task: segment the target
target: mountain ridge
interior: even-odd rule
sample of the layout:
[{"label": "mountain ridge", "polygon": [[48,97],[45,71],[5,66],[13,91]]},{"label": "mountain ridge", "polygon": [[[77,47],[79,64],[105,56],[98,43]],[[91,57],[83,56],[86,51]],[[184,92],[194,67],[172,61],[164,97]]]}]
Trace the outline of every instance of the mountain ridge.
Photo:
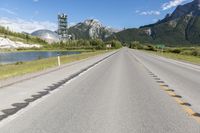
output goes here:
[{"label": "mountain ridge", "polygon": [[170,46],[189,45],[199,45],[200,43],[200,0],[195,0],[191,2],[186,4],[177,6],[177,7],[171,15],[167,14],[165,18],[153,24],[142,26],[139,28],[134,28],[126,30],[116,33],[109,38],[110,39],[115,39],[128,43],[132,41],[139,41],[143,43],[163,43]]},{"label": "mountain ridge", "polygon": [[69,28],[69,34],[73,35],[75,38],[76,39],[101,39],[103,40],[108,37],[114,33],[115,33],[115,30],[111,28],[104,26],[103,25],[99,20],[95,19],[88,19],[83,22],[81,22]]}]

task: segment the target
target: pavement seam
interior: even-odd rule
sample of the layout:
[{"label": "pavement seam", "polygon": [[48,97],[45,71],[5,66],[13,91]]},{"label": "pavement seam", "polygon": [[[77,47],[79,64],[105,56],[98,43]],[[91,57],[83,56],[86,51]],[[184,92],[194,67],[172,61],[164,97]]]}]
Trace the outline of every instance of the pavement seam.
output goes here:
[{"label": "pavement seam", "polygon": [[[175,91],[168,86],[170,85],[168,85],[163,81],[159,78],[158,77],[157,75],[153,74],[153,72],[152,72],[147,68],[145,67],[147,66],[144,66],[149,73],[152,78],[159,84],[160,88],[166,92],[169,96],[173,98],[176,103],[181,106],[184,112],[188,114],[188,116],[192,117],[195,121],[196,120],[197,123],[200,124],[200,114],[194,111],[193,110],[191,107],[192,105],[189,103],[185,101],[183,101],[182,96],[179,95],[175,93]],[[153,78],[156,77],[158,78]]]},{"label": "pavement seam", "polygon": [[[188,114],[188,116],[192,117],[195,121],[196,120],[197,123],[200,124],[200,114],[194,111],[193,110],[191,107],[192,105],[189,103],[185,101],[183,101],[182,96],[179,95],[175,93],[176,92],[172,89],[163,81],[159,78],[153,78],[153,74],[154,75],[149,69],[145,67],[148,71],[150,75],[159,85],[161,89],[165,91],[169,96],[173,98],[176,103],[181,106],[184,112]],[[158,77],[157,75],[156,77]]]},{"label": "pavement seam", "polygon": [[200,125],[200,117],[199,113],[198,113],[194,111],[193,110],[191,107],[192,105],[189,103],[185,101],[183,101],[182,97],[181,97],[174,92],[166,91],[168,90],[172,90],[168,87],[163,87],[162,83],[161,85],[160,83],[160,88],[164,90],[169,96],[173,97],[173,98],[177,104],[181,106],[184,112],[185,112],[190,116],[198,122],[196,123],[199,123]]},{"label": "pavement seam", "polygon": [[148,73],[149,71],[149,75],[157,82],[155,83],[158,83],[161,89],[165,91],[168,95],[172,97],[176,103],[181,106],[184,112],[188,114],[188,116],[189,116],[195,120],[196,120],[197,123],[200,124],[200,113],[198,113],[194,111],[193,110],[191,107],[192,105],[189,103],[185,101],[183,101],[182,96],[176,94],[174,90],[169,87],[169,85],[168,85],[163,81],[156,75],[150,70],[147,68],[145,64],[141,62],[141,60],[134,55],[131,52],[131,56],[132,54],[133,56],[141,65],[142,66],[147,70]]},{"label": "pavement seam", "polygon": [[51,85],[52,86],[49,86],[43,90],[32,95],[30,98],[24,99],[24,102],[22,103],[14,103],[12,104],[12,108],[4,109],[0,111],[4,114],[0,115],[0,122],[5,119],[15,114],[22,109],[26,107],[31,103],[49,94],[56,89],[57,89],[69,81],[75,78],[86,71],[92,68],[98,64],[112,56],[117,53],[119,52],[117,51],[113,53],[92,64],[76,73],[71,75],[68,77]]}]

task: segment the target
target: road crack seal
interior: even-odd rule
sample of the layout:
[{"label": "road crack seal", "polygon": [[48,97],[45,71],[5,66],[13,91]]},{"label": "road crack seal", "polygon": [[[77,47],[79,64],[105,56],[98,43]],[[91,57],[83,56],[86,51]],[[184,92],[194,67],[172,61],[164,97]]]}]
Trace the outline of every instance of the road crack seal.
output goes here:
[{"label": "road crack seal", "polygon": [[133,56],[147,71],[152,78],[159,84],[160,88],[164,90],[167,94],[174,98],[175,102],[179,104],[181,107],[182,105],[182,107],[184,111],[185,112],[195,120],[196,120],[196,122],[200,124],[200,113],[194,112],[191,107],[192,105],[189,103],[181,100],[182,98],[182,96],[176,94],[174,90],[170,89],[170,87],[156,75],[148,68],[146,67],[144,63],[142,63],[140,59],[134,55]]}]

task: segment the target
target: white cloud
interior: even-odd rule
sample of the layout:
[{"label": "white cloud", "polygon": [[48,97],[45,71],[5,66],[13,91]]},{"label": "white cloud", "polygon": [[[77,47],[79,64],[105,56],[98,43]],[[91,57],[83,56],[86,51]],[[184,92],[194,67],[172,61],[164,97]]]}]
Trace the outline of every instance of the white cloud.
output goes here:
[{"label": "white cloud", "polygon": [[136,10],[135,13],[139,13],[140,11],[141,10]]},{"label": "white cloud", "polygon": [[19,18],[15,19],[5,18],[0,18],[0,26],[9,27],[10,30],[17,32],[25,32],[32,33],[34,31],[41,29],[46,29],[54,31],[57,29],[57,24],[47,21],[40,21],[28,20],[24,20]]},{"label": "white cloud", "polygon": [[2,11],[12,15],[17,15],[14,11],[4,8],[0,8],[0,11]]},{"label": "white cloud", "polygon": [[167,2],[162,5],[162,9],[165,10],[175,7],[179,5],[185,1],[186,0],[172,0],[168,2]]},{"label": "white cloud", "polygon": [[151,10],[153,11],[149,11],[137,12],[141,15],[158,15],[162,14],[158,11],[155,11]]}]

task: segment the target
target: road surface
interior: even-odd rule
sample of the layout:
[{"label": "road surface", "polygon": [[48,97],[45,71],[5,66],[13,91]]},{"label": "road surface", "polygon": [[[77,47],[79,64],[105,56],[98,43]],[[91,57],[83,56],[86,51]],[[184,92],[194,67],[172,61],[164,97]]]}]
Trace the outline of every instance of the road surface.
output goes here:
[{"label": "road surface", "polygon": [[[0,133],[200,133],[200,123],[195,119],[184,111],[183,107],[176,102],[173,97],[172,97],[166,93],[152,75],[154,74],[158,77],[163,80],[175,89],[180,90],[180,95],[187,96],[186,99],[190,97],[196,109],[200,106],[198,97],[192,97],[199,94],[200,87],[198,78],[200,74],[197,67],[192,69],[185,65],[173,62],[163,58],[159,58],[136,51],[124,48],[117,53],[102,61],[88,70],[84,72],[65,84],[55,91],[48,95],[39,99],[25,108],[20,112],[0,122]],[[176,81],[181,87],[173,86]],[[184,89],[183,85],[188,85]],[[169,79],[173,77],[173,81]]]},{"label": "road surface", "polygon": [[132,51],[133,56],[134,56],[148,69],[157,76],[177,92],[177,94],[181,95],[183,98],[185,100],[192,105],[192,107],[195,111],[200,113],[200,66],[190,64],[182,62],[172,60],[161,57],[150,55],[143,52],[136,51]]}]

